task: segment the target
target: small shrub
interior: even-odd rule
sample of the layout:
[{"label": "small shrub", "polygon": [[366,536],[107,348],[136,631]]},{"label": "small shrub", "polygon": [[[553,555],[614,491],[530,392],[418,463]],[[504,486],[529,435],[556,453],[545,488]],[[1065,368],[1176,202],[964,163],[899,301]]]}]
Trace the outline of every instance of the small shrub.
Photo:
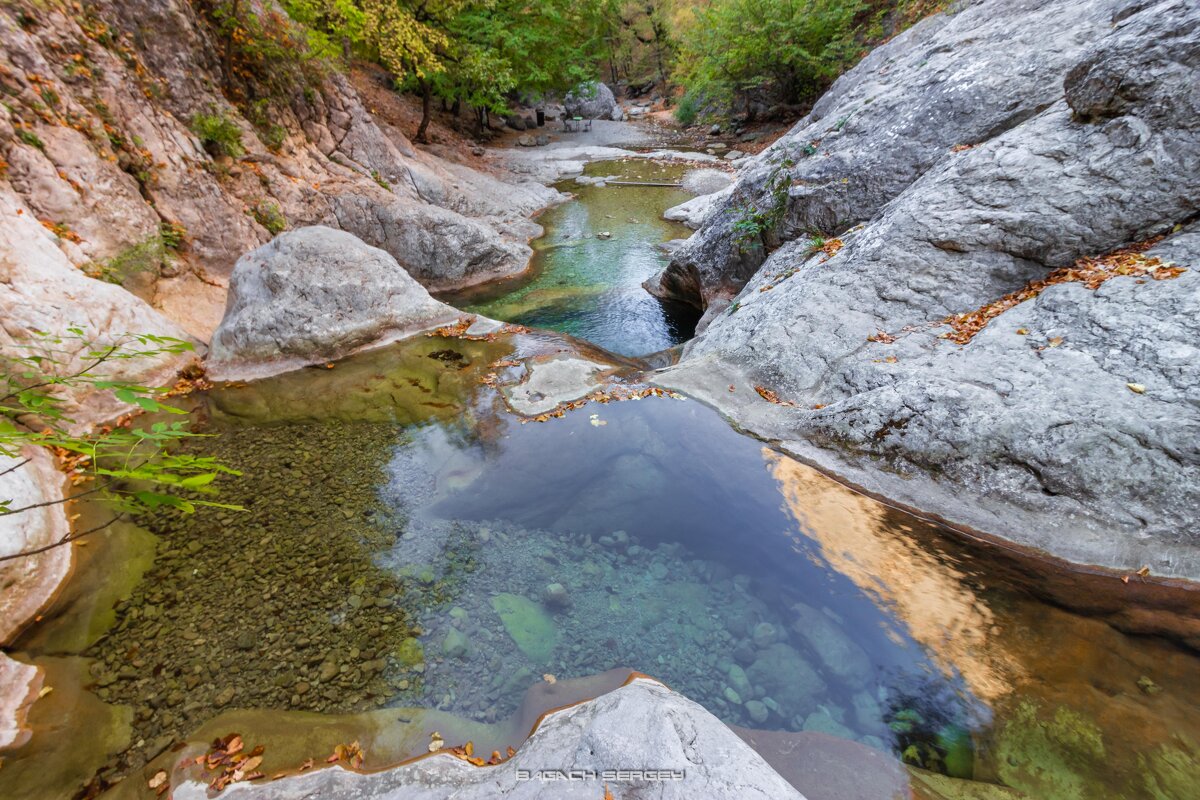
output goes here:
[{"label": "small shrub", "polygon": [[119,285],[139,274],[149,272],[160,273],[163,266],[171,261],[174,255],[185,247],[187,240],[187,231],[183,226],[175,223],[162,222],[158,234],[153,234],[142,241],[129,247],[107,260],[86,265],[83,269],[84,273],[94,278]]},{"label": "small shrub", "polygon": [[701,93],[697,90],[693,89],[686,92],[680,100],[678,105],[674,111],[674,115],[677,122],[686,127],[695,123],[699,114],[701,103]]},{"label": "small shrub", "polygon": [[286,140],[288,133],[287,129],[273,121],[270,101],[264,98],[253,102],[246,111],[246,115],[258,132],[259,138],[267,148],[273,152],[278,152]]},{"label": "small shrub", "polygon": [[378,170],[372,169],[371,172],[371,176],[378,185],[388,191],[392,191],[392,188],[389,182],[380,174]]},{"label": "small shrub", "polygon": [[186,229],[182,224],[167,222],[160,223],[160,231],[159,236],[164,248],[171,251],[177,252],[183,249],[187,242],[188,233]]},{"label": "small shrub", "polygon": [[256,221],[274,235],[279,234],[287,228],[287,221],[280,208],[276,203],[268,201],[260,201],[252,211],[253,216]]},{"label": "small shrub", "polygon": [[218,110],[211,113],[197,114],[192,121],[192,131],[200,140],[206,151],[213,156],[226,156],[238,159],[245,151],[241,137],[241,131],[233,120]]},{"label": "small shrub", "polygon": [[19,140],[25,144],[32,146],[44,151],[45,147],[44,142],[31,130],[25,128],[21,128],[16,130],[16,135]]}]

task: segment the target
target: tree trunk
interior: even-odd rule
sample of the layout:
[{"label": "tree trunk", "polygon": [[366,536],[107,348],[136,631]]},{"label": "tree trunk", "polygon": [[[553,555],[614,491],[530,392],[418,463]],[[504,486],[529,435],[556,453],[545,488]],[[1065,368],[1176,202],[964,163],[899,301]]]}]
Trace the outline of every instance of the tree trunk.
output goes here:
[{"label": "tree trunk", "polygon": [[428,143],[427,130],[431,119],[432,107],[432,86],[427,80],[419,80],[419,86],[421,90],[422,102],[422,117],[415,137],[417,142],[424,143]]}]

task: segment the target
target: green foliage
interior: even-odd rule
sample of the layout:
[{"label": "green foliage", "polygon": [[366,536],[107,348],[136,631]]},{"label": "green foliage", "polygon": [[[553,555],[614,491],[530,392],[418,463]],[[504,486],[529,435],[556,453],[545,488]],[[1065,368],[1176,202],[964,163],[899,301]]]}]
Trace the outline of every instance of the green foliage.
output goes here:
[{"label": "green foliage", "polygon": [[244,107],[258,97],[287,98],[296,88],[318,80],[323,76],[328,49],[303,26],[297,24],[273,5],[242,0],[192,0],[216,31],[219,44],[227,96],[239,107]]},{"label": "green foliage", "polygon": [[764,210],[751,204],[734,207],[733,211],[735,216],[732,227],[735,232],[735,240],[742,249],[755,244],[761,244],[763,235],[771,228],[773,214],[771,209]]},{"label": "green foliage", "polygon": [[271,233],[276,235],[286,230],[288,224],[286,218],[277,204],[271,201],[260,201],[252,210],[253,218]]},{"label": "green foliage", "polygon": [[545,0],[531,4],[524,0],[286,0],[285,5],[294,20],[312,28],[327,53],[338,43],[385,66],[394,76],[398,89],[428,91],[432,95],[496,113],[506,113],[510,96],[515,92],[535,94],[564,89],[595,75],[602,54],[607,0]]},{"label": "green foliage", "polygon": [[274,152],[278,152],[288,137],[288,132],[286,128],[273,121],[271,102],[268,98],[262,98],[249,105],[246,111],[246,117],[256,128],[259,138],[268,149]]},{"label": "green foliage", "polygon": [[746,97],[748,92],[766,87],[788,103],[812,98],[856,56],[855,19],[865,6],[861,0],[716,0],[694,12],[694,21],[686,27],[681,40],[676,75],[688,89],[702,88],[727,102]]},{"label": "green foliage", "polygon": [[91,277],[116,284],[122,284],[129,279],[139,274],[147,272],[158,272],[171,259],[172,254],[182,249],[186,242],[186,230],[180,226],[162,222],[159,232],[102,262],[94,262],[84,267],[83,271]]},{"label": "green foliage", "polygon": [[221,110],[215,108],[206,113],[196,114],[193,118],[191,128],[210,155],[237,158],[244,154],[245,150],[242,142],[241,131],[237,124]]},{"label": "green foliage", "polygon": [[787,210],[788,189],[790,181],[790,168],[796,165],[790,156],[784,155],[777,163],[769,175],[764,186],[765,204],[747,204],[735,207],[735,217],[733,228],[736,233],[735,240],[742,251],[754,245],[762,246],[764,250],[768,248],[767,236],[779,224]]},{"label": "green foliage", "polygon": [[31,130],[27,128],[18,128],[16,131],[17,138],[23,143],[37,148],[40,150],[45,150],[44,142]]},{"label": "green foliage", "polygon": [[[87,496],[104,502],[120,514],[139,513],[163,507],[188,514],[200,506],[230,507],[204,498],[215,493],[211,484],[220,473],[239,474],[214,459],[171,452],[177,442],[200,435],[191,432],[185,422],[154,421],[140,426],[132,420],[76,434],[64,396],[71,390],[86,389],[110,392],[117,399],[153,416],[184,415],[184,411],[163,402],[165,390],[105,378],[96,371],[103,366],[192,351],[192,344],[173,338],[139,334],[123,335],[104,345],[90,341],[80,328],[71,328],[60,335],[40,333],[0,355],[0,454],[19,459],[25,447],[50,447],[64,461],[75,485],[86,486],[65,499]],[[14,506],[14,500],[0,498],[0,516],[22,513],[33,506]]]},{"label": "green foliage", "polygon": [[677,122],[684,126],[690,126],[697,121],[702,100],[703,93],[700,89],[692,88],[685,93],[675,108],[674,115]]},{"label": "green foliage", "polygon": [[375,169],[371,169],[371,178],[382,188],[388,191],[392,191],[392,188],[389,182]]}]

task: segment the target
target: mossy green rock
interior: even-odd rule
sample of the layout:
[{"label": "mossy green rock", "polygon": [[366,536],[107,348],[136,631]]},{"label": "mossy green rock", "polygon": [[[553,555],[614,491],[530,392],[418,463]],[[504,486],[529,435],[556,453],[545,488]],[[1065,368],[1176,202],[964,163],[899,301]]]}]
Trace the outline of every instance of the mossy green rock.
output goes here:
[{"label": "mossy green rock", "polygon": [[954,778],[971,779],[973,775],[974,752],[969,732],[960,726],[952,725],[947,725],[940,730],[937,735],[937,746],[945,753],[944,760],[947,774]]},{"label": "mossy green rock", "polygon": [[523,653],[536,664],[548,664],[557,643],[557,630],[552,619],[540,605],[522,596],[505,593],[493,597],[491,603],[493,608],[499,616],[507,632]]},{"label": "mossy green rock", "polygon": [[1001,728],[994,754],[997,773],[1003,783],[1033,796],[1080,800],[1106,796],[1109,788],[1105,786],[1106,754],[1100,729],[1091,721],[1066,706],[1043,707],[1030,699],[1020,703]]},{"label": "mossy green rock", "polygon": [[395,657],[402,667],[410,667],[415,666],[424,662],[424,656],[423,647],[419,640],[415,638],[407,638],[397,648],[395,652]]}]

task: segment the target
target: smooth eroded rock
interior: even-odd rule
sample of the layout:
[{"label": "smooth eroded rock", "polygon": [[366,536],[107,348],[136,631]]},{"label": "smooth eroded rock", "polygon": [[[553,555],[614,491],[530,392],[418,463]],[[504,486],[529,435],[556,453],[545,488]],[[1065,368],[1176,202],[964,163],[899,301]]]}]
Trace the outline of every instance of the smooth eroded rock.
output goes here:
[{"label": "smooth eroded rock", "polygon": [[[492,800],[498,796],[518,800],[594,800],[604,796],[606,786],[616,798],[652,797],[667,800],[805,800],[802,796],[731,730],[702,707],[651,679],[639,678],[598,698],[548,714],[512,758],[497,766],[478,768],[450,755],[437,755],[373,774],[356,774],[334,767],[259,785],[241,783],[230,786],[221,796],[236,800],[297,800],[306,796],[330,800]],[[207,786],[191,781],[172,790],[177,800],[202,800]],[[568,781],[529,779],[542,771],[580,774],[582,779]],[[654,778],[630,774],[605,777],[604,770],[653,770]]]},{"label": "smooth eroded rock", "polygon": [[458,314],[453,308],[433,299],[391,256],[345,232],[319,225],[285,233],[239,259],[231,278],[226,313],[214,336],[208,362],[211,375],[226,380],[277,373],[300,366],[336,360],[366,346],[383,344],[454,319]]}]

